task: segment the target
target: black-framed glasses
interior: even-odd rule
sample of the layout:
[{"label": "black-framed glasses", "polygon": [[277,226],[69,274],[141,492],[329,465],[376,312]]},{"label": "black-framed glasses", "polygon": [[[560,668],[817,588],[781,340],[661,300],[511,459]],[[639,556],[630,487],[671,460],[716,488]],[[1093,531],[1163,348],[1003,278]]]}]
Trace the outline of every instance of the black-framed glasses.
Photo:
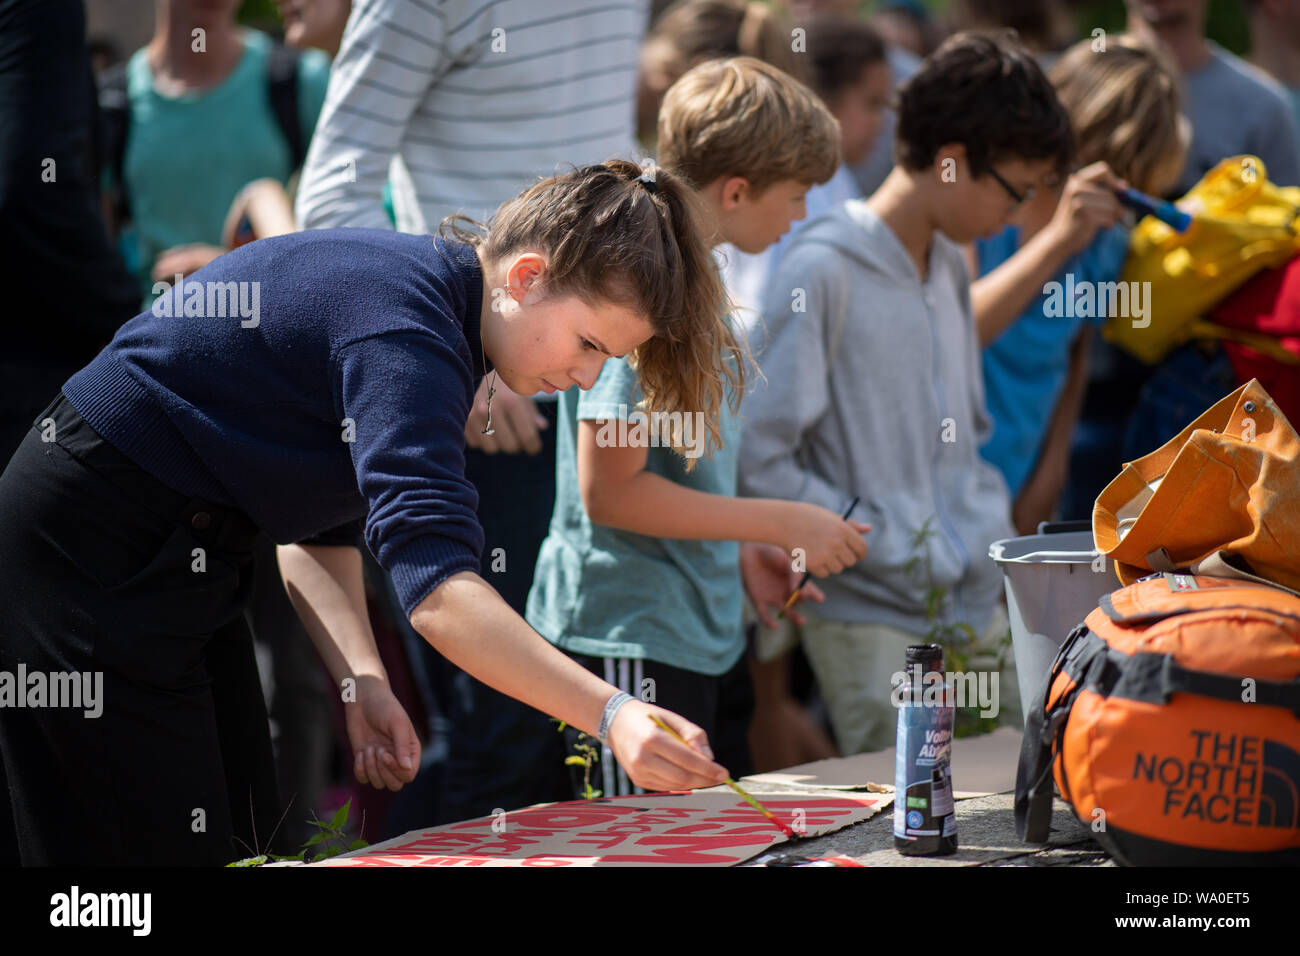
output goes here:
[{"label": "black-framed glasses", "polygon": [[1033,197],[1036,193],[1035,187],[1030,187],[1023,195],[1019,192],[1002,176],[992,166],[988,166],[988,171],[997,182],[1013,200],[1017,206],[1021,205]]}]

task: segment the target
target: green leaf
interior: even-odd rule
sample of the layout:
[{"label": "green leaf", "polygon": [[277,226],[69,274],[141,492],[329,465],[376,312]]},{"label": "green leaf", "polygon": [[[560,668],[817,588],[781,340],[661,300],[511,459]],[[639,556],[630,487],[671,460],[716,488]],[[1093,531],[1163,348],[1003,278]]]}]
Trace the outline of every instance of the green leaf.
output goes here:
[{"label": "green leaf", "polygon": [[315,856],[311,862],[316,862],[333,857],[343,851],[343,847],[334,847],[326,850]]},{"label": "green leaf", "polygon": [[363,839],[357,839],[352,842],[349,847],[349,851],[363,849],[371,845]]},{"label": "green leaf", "polygon": [[304,850],[309,847],[317,845],[332,838],[333,834],[325,831],[321,831],[312,836],[304,845]]},{"label": "green leaf", "polygon": [[568,756],[564,762],[566,766],[586,766],[588,761],[584,758],[579,756]]},{"label": "green leaf", "polygon": [[263,865],[267,860],[266,854],[244,859],[227,864],[227,867],[249,867]]},{"label": "green leaf", "polygon": [[928,619],[936,618],[941,594],[937,593],[936,589],[932,588],[926,593],[925,600],[925,612]]},{"label": "green leaf", "polygon": [[341,830],[345,825],[348,817],[351,801],[351,797],[345,804],[337,810],[328,825],[331,830]]}]

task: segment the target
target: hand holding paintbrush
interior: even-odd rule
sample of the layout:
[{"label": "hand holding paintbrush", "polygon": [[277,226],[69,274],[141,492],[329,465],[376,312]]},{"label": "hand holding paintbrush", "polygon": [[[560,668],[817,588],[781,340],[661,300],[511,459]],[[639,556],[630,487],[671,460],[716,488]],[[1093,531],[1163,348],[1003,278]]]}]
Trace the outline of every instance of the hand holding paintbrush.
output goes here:
[{"label": "hand holding paintbrush", "polygon": [[[793,830],[781,821],[729,777],[723,781],[754,808],[766,817],[788,837],[792,838],[796,836]],[[649,714],[650,719],[662,729],[684,744],[687,742],[674,729],[670,727],[654,714]]]},{"label": "hand holding paintbrush", "polygon": [[[808,582],[812,572],[808,570],[803,576],[798,586],[790,596],[781,612],[778,614],[778,618],[784,618],[786,614],[800,598],[801,593]],[[849,516],[860,501],[860,497],[854,497],[842,515],[841,520],[847,521]],[[865,532],[870,529],[870,525],[861,525],[851,522],[856,527]]]}]

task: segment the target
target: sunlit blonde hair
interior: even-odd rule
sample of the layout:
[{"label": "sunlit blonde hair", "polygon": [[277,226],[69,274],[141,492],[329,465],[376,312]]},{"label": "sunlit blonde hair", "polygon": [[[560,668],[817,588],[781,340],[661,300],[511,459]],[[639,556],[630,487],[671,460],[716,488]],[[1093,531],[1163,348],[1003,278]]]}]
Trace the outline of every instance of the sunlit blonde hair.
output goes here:
[{"label": "sunlit blonde hair", "polygon": [[[724,399],[735,409],[744,388],[744,350],[726,318],[731,306],[703,234],[704,213],[697,198],[682,179],[663,167],[653,167],[653,187],[637,182],[645,170],[633,162],[615,159],[544,179],[502,205],[486,227],[469,232],[462,217],[447,217],[439,231],[445,236],[475,245],[485,263],[500,263],[512,254],[530,250],[545,251],[548,261],[542,282],[546,296],[576,296],[592,307],[611,302],[646,317],[655,334],[627,357],[638,374],[647,414],[680,412],[668,420],[678,424],[686,414],[702,413],[707,431],[705,453],[710,455],[722,445],[718,421]],[[685,455],[684,437],[677,426],[668,438],[675,452]],[[687,456],[686,467],[690,471],[697,459]]]},{"label": "sunlit blonde hair", "polygon": [[700,63],[680,78],[667,92],[659,113],[658,144],[660,161],[699,188],[725,176],[743,176],[757,194],[779,181],[793,180],[812,185],[830,180],[840,163],[840,136],[838,122],[811,88],[773,66],[747,56]]},{"label": "sunlit blonde hair", "polygon": [[1076,162],[1081,166],[1104,160],[1116,174],[1141,191],[1161,196],[1173,186],[1180,174],[1189,140],[1190,124],[1181,114],[1182,96],[1177,73],[1164,54],[1130,35],[1106,36],[1104,51],[1094,51],[1094,40],[1083,40],[1068,49],[1048,73],[1068,114],[1076,143]]}]

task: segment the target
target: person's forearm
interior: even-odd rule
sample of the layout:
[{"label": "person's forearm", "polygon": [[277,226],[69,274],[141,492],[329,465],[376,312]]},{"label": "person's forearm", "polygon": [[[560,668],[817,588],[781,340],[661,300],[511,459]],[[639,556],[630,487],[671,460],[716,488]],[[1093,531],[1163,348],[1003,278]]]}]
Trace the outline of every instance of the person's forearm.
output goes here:
[{"label": "person's forearm", "polygon": [[286,545],[277,549],[282,578],[290,598],[305,628],[335,681],[371,675],[387,680],[387,675],[380,658],[368,618],[360,553],[357,548],[348,546]]},{"label": "person's forearm", "polygon": [[1043,228],[1010,258],[986,275],[974,280],[971,285],[971,303],[981,348],[986,347],[1006,329],[1043,290],[1045,284],[1058,274],[1069,258],[1069,250],[1061,238],[1048,228]]},{"label": "person's forearm", "polygon": [[1066,382],[1053,414],[1044,445],[1043,458],[1059,463],[1058,471],[1063,484],[1074,429],[1079,417],[1087,389],[1089,348],[1091,339],[1091,329],[1084,326],[1071,347],[1070,364]]},{"label": "person's forearm", "polygon": [[282,185],[272,178],[263,178],[249,183],[240,190],[231,206],[222,229],[221,246],[226,249],[233,248],[241,220],[247,218],[255,238],[262,239],[290,233],[296,231],[292,201]]},{"label": "person's forearm", "polygon": [[642,471],[616,484],[605,481],[596,483],[587,491],[586,504],[590,519],[597,524],[647,536],[675,539],[753,541],[783,545],[785,540],[780,514],[783,502],[772,499],[730,497],[691,489],[652,472]]},{"label": "person's forearm", "polygon": [[[1018,494],[1013,507],[1013,522],[1021,534],[1032,534],[1040,522],[1051,520],[1067,479],[1073,432],[1086,394],[1090,329],[1085,327],[1072,345],[1070,368],[1066,384],[1056,404],[1034,468]],[[1065,515],[1071,520],[1078,515]]]},{"label": "person's forearm", "polygon": [[617,689],[581,666],[534,631],[482,578],[472,572],[459,572],[446,579],[417,606],[409,619],[415,630],[449,661],[496,690],[590,734],[595,735],[604,706]]}]

